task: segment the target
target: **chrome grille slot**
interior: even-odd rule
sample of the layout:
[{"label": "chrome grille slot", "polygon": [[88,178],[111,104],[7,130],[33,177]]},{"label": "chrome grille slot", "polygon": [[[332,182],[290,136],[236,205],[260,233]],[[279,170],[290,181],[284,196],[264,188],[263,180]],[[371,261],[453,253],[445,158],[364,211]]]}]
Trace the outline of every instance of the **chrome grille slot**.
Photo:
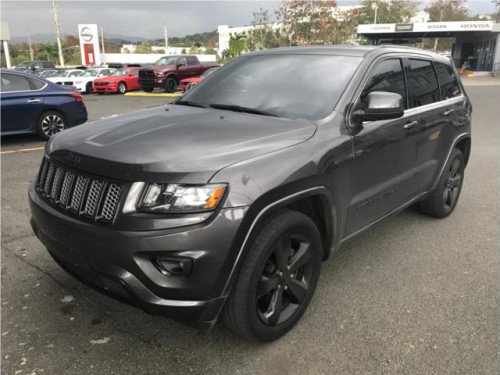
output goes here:
[{"label": "chrome grille slot", "polygon": [[123,188],[121,185],[115,184],[110,184],[106,193],[103,203],[100,216],[98,218],[99,221],[106,222],[111,222],[113,219],[120,200],[121,195]]},{"label": "chrome grille slot", "polygon": [[91,176],[71,169],[62,165],[54,163],[44,158],[41,165],[36,185],[37,190],[42,199],[64,212],[73,216],[77,216],[83,219],[106,224],[112,223],[116,215],[122,196],[125,187],[122,184]]},{"label": "chrome grille slot", "polygon": [[83,206],[82,215],[87,215],[93,217],[96,211],[96,210],[104,183],[103,181],[93,180],[90,184],[87,196],[85,202]]},{"label": "chrome grille slot", "polygon": [[79,211],[81,202],[84,195],[85,189],[88,179],[87,177],[81,175],[77,177],[74,187],[69,206],[68,208],[75,211]]}]

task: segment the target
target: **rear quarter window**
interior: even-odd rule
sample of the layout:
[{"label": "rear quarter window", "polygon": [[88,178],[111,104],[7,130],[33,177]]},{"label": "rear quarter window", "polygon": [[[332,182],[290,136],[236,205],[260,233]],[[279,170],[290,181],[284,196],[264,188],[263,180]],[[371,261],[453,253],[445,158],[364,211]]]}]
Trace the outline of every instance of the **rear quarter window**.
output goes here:
[{"label": "rear quarter window", "polygon": [[461,95],[461,91],[458,82],[457,78],[451,66],[444,63],[439,62],[435,62],[435,65],[437,73],[440,86],[441,96],[442,100],[444,100],[459,96]]}]

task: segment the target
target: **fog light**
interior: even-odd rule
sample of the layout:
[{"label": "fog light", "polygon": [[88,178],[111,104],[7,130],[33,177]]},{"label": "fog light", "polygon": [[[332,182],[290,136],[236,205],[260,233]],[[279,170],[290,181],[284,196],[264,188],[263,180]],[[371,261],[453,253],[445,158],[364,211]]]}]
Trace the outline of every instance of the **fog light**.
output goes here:
[{"label": "fog light", "polygon": [[167,276],[187,276],[191,273],[193,266],[193,261],[188,258],[157,258],[154,262],[161,273]]}]

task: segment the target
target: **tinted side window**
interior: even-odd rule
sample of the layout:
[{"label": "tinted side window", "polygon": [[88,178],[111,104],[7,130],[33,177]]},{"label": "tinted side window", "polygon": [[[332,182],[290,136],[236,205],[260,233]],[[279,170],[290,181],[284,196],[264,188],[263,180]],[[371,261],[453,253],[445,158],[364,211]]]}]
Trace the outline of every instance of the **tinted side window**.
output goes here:
[{"label": "tinted side window", "polygon": [[28,79],[22,76],[7,74],[2,74],[1,79],[1,92],[22,91],[29,91],[31,88]]},{"label": "tinted side window", "polygon": [[410,59],[409,61],[411,73],[410,80],[409,80],[412,91],[412,96],[410,102],[410,106],[413,108],[437,102],[440,100],[439,88],[436,75],[432,64],[430,61],[424,60]]},{"label": "tinted side window", "polygon": [[178,59],[177,64],[180,65],[185,66],[187,65],[187,61],[186,57],[182,57]]},{"label": "tinted side window", "polygon": [[361,108],[366,108],[367,104],[367,95],[374,91],[382,91],[396,93],[401,95],[403,99],[405,109],[407,109],[407,99],[405,83],[402,65],[400,59],[389,59],[381,62],[377,65],[371,75],[371,76],[362,92],[360,97],[361,103]]},{"label": "tinted side window", "polygon": [[450,65],[438,62],[434,62],[436,69],[441,90],[441,96],[442,100],[444,100],[461,95],[460,88],[456,77]]},{"label": "tinted side window", "polygon": [[45,87],[45,82],[39,81],[41,80],[33,79],[29,79],[29,80],[31,84],[32,89],[37,90],[41,89],[44,85]]},{"label": "tinted side window", "polygon": [[196,58],[192,56],[189,56],[187,57],[188,65],[198,65],[198,61],[197,58]]}]

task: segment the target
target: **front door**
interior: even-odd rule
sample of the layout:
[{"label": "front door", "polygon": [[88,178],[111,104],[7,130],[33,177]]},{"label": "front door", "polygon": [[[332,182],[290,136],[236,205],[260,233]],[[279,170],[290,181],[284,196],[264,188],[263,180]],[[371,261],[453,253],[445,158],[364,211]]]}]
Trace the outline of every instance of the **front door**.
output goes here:
[{"label": "front door", "polygon": [[409,201],[416,191],[412,183],[417,150],[416,143],[415,130],[419,123],[418,115],[407,111],[408,107],[408,97],[402,59],[398,58],[387,58],[376,63],[355,105],[356,110],[366,108],[366,98],[369,93],[375,91],[383,91],[397,93],[402,96],[405,104],[405,113],[403,117],[398,119],[366,122],[353,134],[353,147],[354,157],[349,167],[350,183],[348,216],[345,236],[354,233]]}]

